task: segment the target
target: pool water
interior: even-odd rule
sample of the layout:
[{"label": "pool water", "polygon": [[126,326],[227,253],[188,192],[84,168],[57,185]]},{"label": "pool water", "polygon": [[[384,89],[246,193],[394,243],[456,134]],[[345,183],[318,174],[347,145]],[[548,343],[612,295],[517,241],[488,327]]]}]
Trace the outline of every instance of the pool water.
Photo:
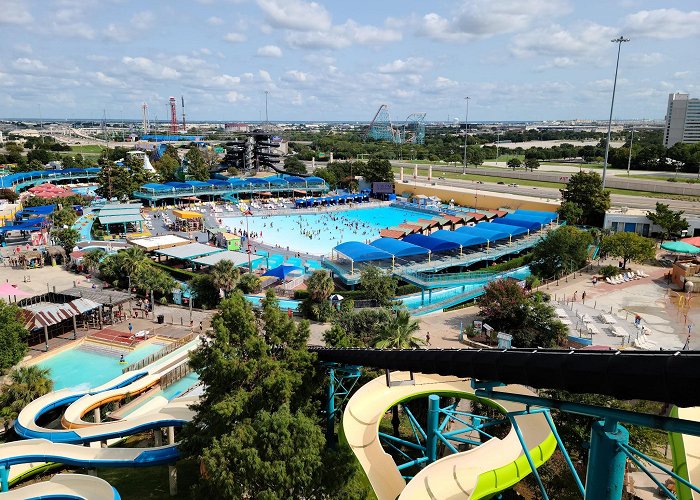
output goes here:
[{"label": "pool water", "polygon": [[119,358],[112,355],[102,354],[96,351],[84,350],[78,347],[65,350],[50,357],[38,363],[38,367],[50,369],[50,375],[54,382],[54,390],[80,386],[96,387],[110,381],[121,374],[123,368],[148,356],[163,348],[163,344],[149,343],[125,354],[124,358],[127,364],[119,364]]},{"label": "pool water", "polygon": [[[464,287],[460,286],[443,289],[434,290],[431,297],[426,290],[424,297],[424,304],[421,304],[421,294],[419,293],[398,297],[397,300],[402,300],[403,306],[410,310],[419,308],[423,305],[434,303],[462,294],[483,286],[487,284],[489,280],[484,280],[468,284]],[[531,273],[529,267],[525,266],[505,273],[501,277],[509,277],[521,280],[526,279]]]},{"label": "pool water", "polygon": [[[416,221],[420,218],[430,218],[429,214],[393,207],[373,207],[375,208],[359,209],[324,213],[259,216],[248,217],[248,231],[261,234],[255,240],[265,244],[316,255],[328,255],[335,246],[343,242],[373,240],[379,237],[380,230],[406,222]],[[228,217],[222,219],[223,225],[231,229],[246,229],[246,217]]]},{"label": "pool water", "polygon": [[162,391],[162,396],[169,400],[171,400],[179,396],[188,389],[196,384],[199,380],[199,376],[196,372],[192,372],[187,375]]},{"label": "pool water", "polygon": [[[301,303],[301,301],[285,299],[278,299],[279,304],[279,308],[284,311],[290,309],[293,311],[297,311]],[[262,299],[265,298],[261,296],[249,295],[244,295],[245,299],[249,302],[255,307],[261,306]]]},{"label": "pool water", "polygon": [[98,186],[96,185],[92,185],[94,186],[90,186],[74,187],[73,186],[72,191],[78,194],[89,196],[96,196],[96,194],[95,190],[96,190]]}]

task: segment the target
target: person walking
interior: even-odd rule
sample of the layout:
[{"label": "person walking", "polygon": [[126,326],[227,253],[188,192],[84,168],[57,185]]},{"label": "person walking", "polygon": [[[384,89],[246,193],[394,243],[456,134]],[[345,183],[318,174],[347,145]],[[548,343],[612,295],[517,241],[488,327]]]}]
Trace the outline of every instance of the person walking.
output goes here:
[{"label": "person walking", "polygon": [[426,335],[426,342],[429,347],[431,345],[430,338],[430,332],[427,332]]},{"label": "person walking", "polygon": [[203,331],[203,323],[201,320],[199,323],[200,335]]},{"label": "person walking", "polygon": [[587,291],[583,291],[582,294],[581,299],[582,297],[582,304],[585,304],[586,292]]},{"label": "person walking", "polygon": [[572,301],[575,302],[577,301],[577,296],[578,292],[576,290],[573,295],[573,297]]},{"label": "person walking", "polygon": [[128,327],[130,335],[132,334],[133,326],[131,322],[129,322]]}]

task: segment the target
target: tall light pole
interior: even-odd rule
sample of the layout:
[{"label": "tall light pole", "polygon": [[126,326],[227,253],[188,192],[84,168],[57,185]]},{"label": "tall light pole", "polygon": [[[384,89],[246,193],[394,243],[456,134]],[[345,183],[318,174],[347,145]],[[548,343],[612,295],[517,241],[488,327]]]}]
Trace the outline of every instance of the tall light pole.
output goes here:
[{"label": "tall light pole", "polygon": [[268,107],[268,97],[269,91],[266,90],[265,93],[265,109],[266,115],[265,126],[266,130],[269,129]]},{"label": "tall light pole", "polygon": [[611,133],[611,125],[613,113],[616,85],[619,63],[621,44],[630,40],[621,36],[618,38],[610,41],[618,44],[618,49],[614,81],[610,112],[608,126],[603,170],[602,181],[602,187],[605,188],[606,175],[608,162],[609,148]]},{"label": "tall light pole", "polygon": [[632,126],[631,136],[629,150],[627,172],[628,177],[630,174],[631,160],[632,154],[632,150],[634,134],[634,126]]},{"label": "tall light pole", "polygon": [[468,96],[464,98],[466,102],[465,128],[464,152],[463,155],[463,174],[466,174],[467,160],[467,149],[468,127],[468,118],[469,102],[470,98]]}]

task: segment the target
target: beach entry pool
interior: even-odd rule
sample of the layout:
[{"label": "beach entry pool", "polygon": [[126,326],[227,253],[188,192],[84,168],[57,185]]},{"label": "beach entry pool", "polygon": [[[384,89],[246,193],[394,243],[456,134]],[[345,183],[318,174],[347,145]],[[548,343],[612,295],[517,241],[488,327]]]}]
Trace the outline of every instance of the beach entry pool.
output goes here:
[{"label": "beach entry pool", "polygon": [[123,357],[128,364],[119,364],[119,356],[109,355],[102,351],[89,349],[81,346],[70,348],[51,356],[37,364],[40,368],[46,368],[50,370],[50,376],[54,382],[54,390],[79,386],[87,384],[91,387],[96,387],[109,381],[121,374],[124,367],[141,360],[163,348],[163,344],[153,342],[137,348]]},{"label": "beach entry pool", "polygon": [[[264,244],[315,255],[328,255],[334,247],[343,242],[374,240],[379,237],[380,230],[407,222],[415,221],[421,218],[431,218],[430,214],[393,207],[375,207],[363,209],[356,209],[318,213],[307,213],[280,215],[248,216],[248,230],[259,235],[255,240]],[[224,217],[221,224],[233,230],[246,230],[246,217]]]}]

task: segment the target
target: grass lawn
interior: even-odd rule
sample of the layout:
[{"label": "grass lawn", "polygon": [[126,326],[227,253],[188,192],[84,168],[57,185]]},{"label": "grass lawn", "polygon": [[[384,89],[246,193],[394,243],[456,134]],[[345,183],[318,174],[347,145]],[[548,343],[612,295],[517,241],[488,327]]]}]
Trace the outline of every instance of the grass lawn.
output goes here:
[{"label": "grass lawn", "polygon": [[103,151],[104,147],[99,145],[74,145],[70,147],[72,152],[85,154],[86,153],[99,154]]},{"label": "grass lawn", "polygon": [[98,476],[107,481],[116,488],[123,500],[153,499],[151,500],[192,499],[192,494],[190,490],[199,476],[199,466],[194,460],[182,460],[177,463],[178,491],[177,496],[170,496],[169,492],[168,471],[168,466],[123,468],[109,468],[97,470]]}]

